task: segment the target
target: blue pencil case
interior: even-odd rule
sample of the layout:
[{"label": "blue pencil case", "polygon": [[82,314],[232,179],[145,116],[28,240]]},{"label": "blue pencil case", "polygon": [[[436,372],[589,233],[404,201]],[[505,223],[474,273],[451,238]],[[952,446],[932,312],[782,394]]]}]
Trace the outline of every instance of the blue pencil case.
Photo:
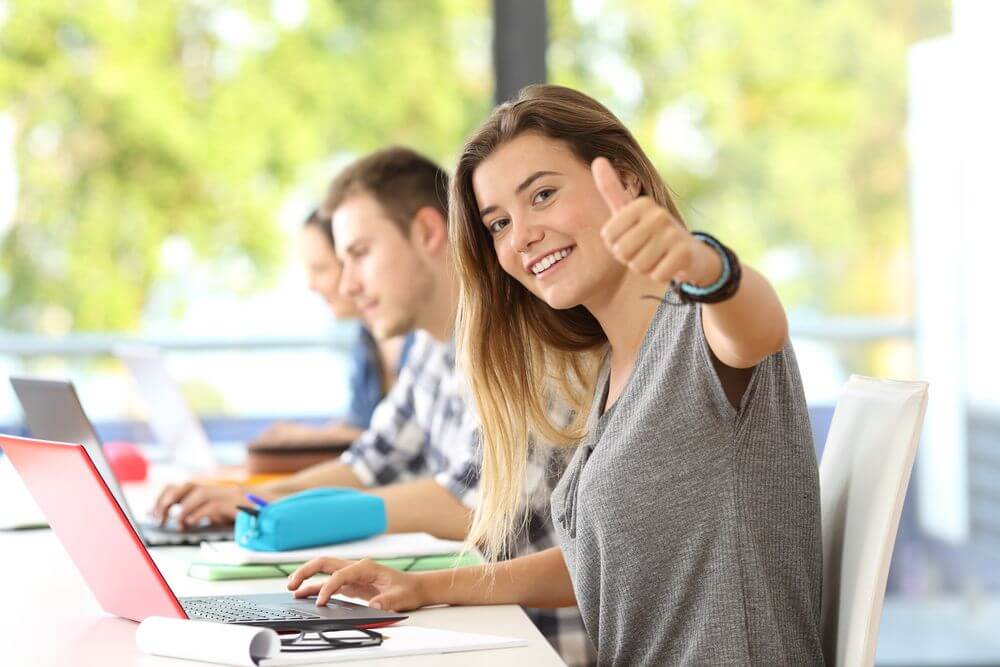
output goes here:
[{"label": "blue pencil case", "polygon": [[383,499],[353,489],[335,488],[323,488],[310,490],[291,495],[256,509],[256,515],[241,510],[237,513],[235,525],[235,540],[240,546],[257,551],[283,551],[314,547],[361,539],[386,532],[387,523]]}]

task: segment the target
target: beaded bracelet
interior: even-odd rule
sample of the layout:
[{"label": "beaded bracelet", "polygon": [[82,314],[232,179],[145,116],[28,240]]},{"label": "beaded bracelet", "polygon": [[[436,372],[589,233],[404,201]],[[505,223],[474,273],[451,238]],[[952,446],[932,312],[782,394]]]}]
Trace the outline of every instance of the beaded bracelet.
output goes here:
[{"label": "beaded bracelet", "polygon": [[699,286],[685,282],[677,284],[677,292],[681,301],[689,303],[694,302],[710,304],[724,301],[732,297],[739,288],[742,274],[740,263],[735,253],[711,235],[704,232],[692,232],[693,236],[713,248],[719,255],[722,261],[723,269],[722,274],[718,280],[707,286]]}]

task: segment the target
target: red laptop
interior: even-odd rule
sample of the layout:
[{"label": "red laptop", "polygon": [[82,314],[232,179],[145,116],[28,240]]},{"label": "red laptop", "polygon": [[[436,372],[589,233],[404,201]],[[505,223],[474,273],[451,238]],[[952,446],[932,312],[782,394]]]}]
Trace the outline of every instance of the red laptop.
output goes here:
[{"label": "red laptop", "polygon": [[0,445],[11,461],[102,607],[109,613],[136,621],[152,616],[187,618],[270,627],[281,630],[314,630],[379,627],[397,622],[407,616],[334,599],[325,607],[317,607],[313,599],[296,599],[289,593],[177,598],[172,591],[82,445],[44,441],[0,435]]}]

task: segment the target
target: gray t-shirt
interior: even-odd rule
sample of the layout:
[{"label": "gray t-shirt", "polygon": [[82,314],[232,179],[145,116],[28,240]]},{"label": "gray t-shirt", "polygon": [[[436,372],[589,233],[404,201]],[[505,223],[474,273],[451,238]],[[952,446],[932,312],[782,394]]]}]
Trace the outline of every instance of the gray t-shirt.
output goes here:
[{"label": "gray t-shirt", "polygon": [[551,498],[552,515],[588,634],[597,647],[600,664],[654,665],[822,665],[820,618],[822,559],[818,473],[807,410],[796,361],[790,344],[755,366],[738,409],[730,403],[713,365],[697,305],[660,305],[642,343],[631,379],[613,406],[602,415],[609,370],[606,362],[597,385],[588,431]]}]

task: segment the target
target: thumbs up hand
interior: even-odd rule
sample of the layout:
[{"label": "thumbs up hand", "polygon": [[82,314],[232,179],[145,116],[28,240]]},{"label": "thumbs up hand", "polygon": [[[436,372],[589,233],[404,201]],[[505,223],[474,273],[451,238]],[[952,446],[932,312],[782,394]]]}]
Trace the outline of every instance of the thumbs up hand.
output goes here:
[{"label": "thumbs up hand", "polygon": [[694,237],[671,213],[648,196],[634,197],[626,190],[613,166],[607,159],[600,157],[592,162],[592,172],[597,188],[611,211],[611,218],[603,225],[601,236],[614,257],[633,271],[665,285],[675,280],[701,286],[710,285],[722,275],[722,261],[716,251]]}]

